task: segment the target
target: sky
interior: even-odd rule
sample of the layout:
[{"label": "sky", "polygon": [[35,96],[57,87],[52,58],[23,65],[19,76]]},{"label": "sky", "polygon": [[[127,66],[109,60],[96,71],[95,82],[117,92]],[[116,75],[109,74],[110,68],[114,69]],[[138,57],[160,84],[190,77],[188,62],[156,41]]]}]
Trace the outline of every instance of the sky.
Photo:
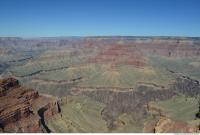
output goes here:
[{"label": "sky", "polygon": [[0,0],[0,36],[35,37],[73,36],[142,36],[181,36],[200,37],[200,0]]}]

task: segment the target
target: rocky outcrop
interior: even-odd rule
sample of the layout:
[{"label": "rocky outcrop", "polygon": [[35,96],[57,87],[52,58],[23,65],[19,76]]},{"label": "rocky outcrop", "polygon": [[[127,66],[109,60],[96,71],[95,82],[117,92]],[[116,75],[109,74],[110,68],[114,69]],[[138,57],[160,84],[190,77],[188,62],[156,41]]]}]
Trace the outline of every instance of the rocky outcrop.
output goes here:
[{"label": "rocky outcrop", "polygon": [[176,80],[176,83],[174,83],[171,89],[173,89],[178,92],[184,94],[184,95],[193,97],[200,94],[200,86],[199,81],[189,78],[191,77],[182,76],[180,78],[179,76]]},{"label": "rocky outcrop", "polygon": [[165,117],[161,117],[157,123],[155,129],[154,128],[155,133],[193,133],[198,132],[198,128],[191,125],[185,122],[172,121],[171,119]]},{"label": "rocky outcrop", "polygon": [[44,110],[47,110],[45,111],[44,112],[44,119],[47,119],[52,116],[60,112],[61,112],[60,106],[58,101],[53,102],[49,103],[44,107],[43,106]]},{"label": "rocky outcrop", "polygon": [[6,95],[6,89],[0,88],[0,97],[1,97]]},{"label": "rocky outcrop", "polygon": [[107,105],[106,106],[101,112],[103,117],[106,121],[112,121],[118,116],[123,113],[137,113],[138,118],[139,117],[144,117],[144,116],[147,112],[146,113],[147,106],[150,101],[163,100],[169,99],[176,95],[183,94],[187,96],[194,96],[200,94],[200,87],[199,82],[188,77],[186,77],[182,76],[177,78],[175,82],[167,88],[163,87],[156,86],[142,85],[141,84],[135,89],[124,89],[120,90],[120,88],[105,88],[107,87],[101,88],[86,88],[82,89],[79,87],[72,89],[72,90],[71,94],[76,95],[84,95],[92,98],[98,101],[102,102]]},{"label": "rocky outcrop", "polygon": [[50,133],[51,131],[46,124],[46,120],[47,120],[53,116],[54,115],[61,112],[60,106],[58,101],[54,101],[56,102],[49,103],[45,106],[41,108],[38,110],[38,114],[40,117],[40,121],[46,131],[46,132]]},{"label": "rocky outcrop", "polygon": [[5,129],[7,125],[11,124],[18,121],[22,119],[24,119],[30,116],[32,112],[31,109],[31,102],[37,98],[39,96],[37,92],[32,90],[21,87],[20,86],[18,80],[12,78],[8,78],[0,81],[1,95],[0,99],[1,103],[0,104],[1,108],[0,113],[0,124],[2,129]]},{"label": "rocky outcrop", "polygon": [[[43,126],[40,120],[43,119],[47,119],[51,116],[59,112],[58,109],[59,108],[55,105],[55,101],[50,98],[39,96],[38,92],[31,89],[23,88],[25,87],[20,86],[18,80],[17,80],[13,78],[10,78],[1,80],[0,81],[0,128],[2,132],[46,132],[45,128],[43,128]],[[41,108],[45,107],[46,109],[45,116],[46,117],[42,118],[37,114],[37,111],[41,109]]]},{"label": "rocky outcrop", "polygon": [[166,115],[163,109],[154,105],[150,103],[148,103],[147,106],[148,113],[149,112],[152,114],[160,116],[166,116]]},{"label": "rocky outcrop", "polygon": [[101,88],[95,89],[88,89],[81,90],[80,88],[78,89],[73,89],[73,94],[78,94],[87,96],[92,98],[100,102],[103,102],[107,106],[102,110],[101,114],[103,119],[107,121],[107,124],[108,128],[112,128],[114,123],[114,122],[119,115],[125,113],[130,113],[135,114],[136,117],[142,119],[146,114],[147,113],[145,105],[146,106],[147,105],[149,101],[162,100],[168,99],[172,97],[177,94],[172,90],[159,87],[160,89],[154,88],[156,87],[150,87],[145,85],[141,85],[136,89],[124,89],[122,90],[109,88],[99,89]]},{"label": "rocky outcrop", "polygon": [[0,80],[0,87],[5,90],[9,90],[10,88],[19,86],[19,84],[18,80],[11,78],[6,79]]},{"label": "rocky outcrop", "polygon": [[145,111],[144,107],[149,101],[162,100],[168,99],[177,94],[170,89],[166,89],[156,90],[152,88],[149,88],[145,86],[140,86],[137,91],[118,91],[108,90],[88,91],[83,91],[82,94],[90,97],[96,100],[104,103],[107,105],[103,112],[102,112],[106,117],[111,118],[118,116],[119,114],[133,112],[140,112],[141,116],[145,113]]}]

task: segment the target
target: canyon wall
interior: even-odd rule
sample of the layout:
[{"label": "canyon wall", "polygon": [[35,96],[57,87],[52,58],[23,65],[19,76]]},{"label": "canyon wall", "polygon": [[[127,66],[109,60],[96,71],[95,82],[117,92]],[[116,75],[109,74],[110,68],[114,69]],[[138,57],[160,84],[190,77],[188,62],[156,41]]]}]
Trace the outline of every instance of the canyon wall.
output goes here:
[{"label": "canyon wall", "polygon": [[[45,120],[57,113],[59,113],[57,102],[49,98],[43,97],[38,94],[38,92],[31,89],[25,88],[20,86],[19,81],[13,78],[10,78],[6,79],[0,80],[0,126],[1,132],[48,132],[44,127],[43,122],[42,124],[41,119]],[[38,111],[43,107],[46,108],[44,117],[42,117],[38,115]]]},{"label": "canyon wall", "polygon": [[74,88],[71,93],[77,95],[77,94],[87,96],[92,98],[98,101],[102,102],[107,105],[106,106],[102,112],[103,119],[107,121],[113,120],[118,116],[123,113],[136,113],[138,118],[140,117],[144,117],[147,112],[146,108],[148,103],[151,101],[164,100],[172,98],[174,96],[182,94],[193,97],[200,94],[200,87],[199,82],[188,77],[182,76],[180,76],[175,80],[173,84],[169,85],[169,87],[167,88],[156,86],[139,85],[136,90],[132,89],[123,90],[118,90],[110,88],[96,89],[88,89],[87,91],[87,88],[83,89],[79,88]]}]

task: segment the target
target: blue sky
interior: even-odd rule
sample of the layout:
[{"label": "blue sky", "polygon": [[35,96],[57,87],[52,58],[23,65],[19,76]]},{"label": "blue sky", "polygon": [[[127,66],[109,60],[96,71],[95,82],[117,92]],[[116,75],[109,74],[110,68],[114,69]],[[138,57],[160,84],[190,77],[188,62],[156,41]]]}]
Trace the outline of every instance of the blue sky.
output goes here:
[{"label": "blue sky", "polygon": [[0,36],[18,36],[22,37],[67,36],[92,36],[105,35],[138,36],[200,36],[200,0],[0,0]]}]

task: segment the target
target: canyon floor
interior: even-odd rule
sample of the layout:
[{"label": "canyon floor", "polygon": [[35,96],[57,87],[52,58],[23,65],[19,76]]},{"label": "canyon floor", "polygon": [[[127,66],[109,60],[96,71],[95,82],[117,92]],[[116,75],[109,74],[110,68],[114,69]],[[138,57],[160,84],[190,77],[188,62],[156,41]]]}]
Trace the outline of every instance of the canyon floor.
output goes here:
[{"label": "canyon floor", "polygon": [[200,112],[200,70],[200,38],[178,37],[67,37],[45,38],[32,38],[30,39],[2,37],[0,41],[0,132],[43,132],[66,133],[70,132],[87,133],[100,133],[104,132],[115,133],[123,132],[128,133],[139,133],[143,132],[150,133],[190,133],[199,132],[200,122],[200,114],[198,117],[198,112]]}]

